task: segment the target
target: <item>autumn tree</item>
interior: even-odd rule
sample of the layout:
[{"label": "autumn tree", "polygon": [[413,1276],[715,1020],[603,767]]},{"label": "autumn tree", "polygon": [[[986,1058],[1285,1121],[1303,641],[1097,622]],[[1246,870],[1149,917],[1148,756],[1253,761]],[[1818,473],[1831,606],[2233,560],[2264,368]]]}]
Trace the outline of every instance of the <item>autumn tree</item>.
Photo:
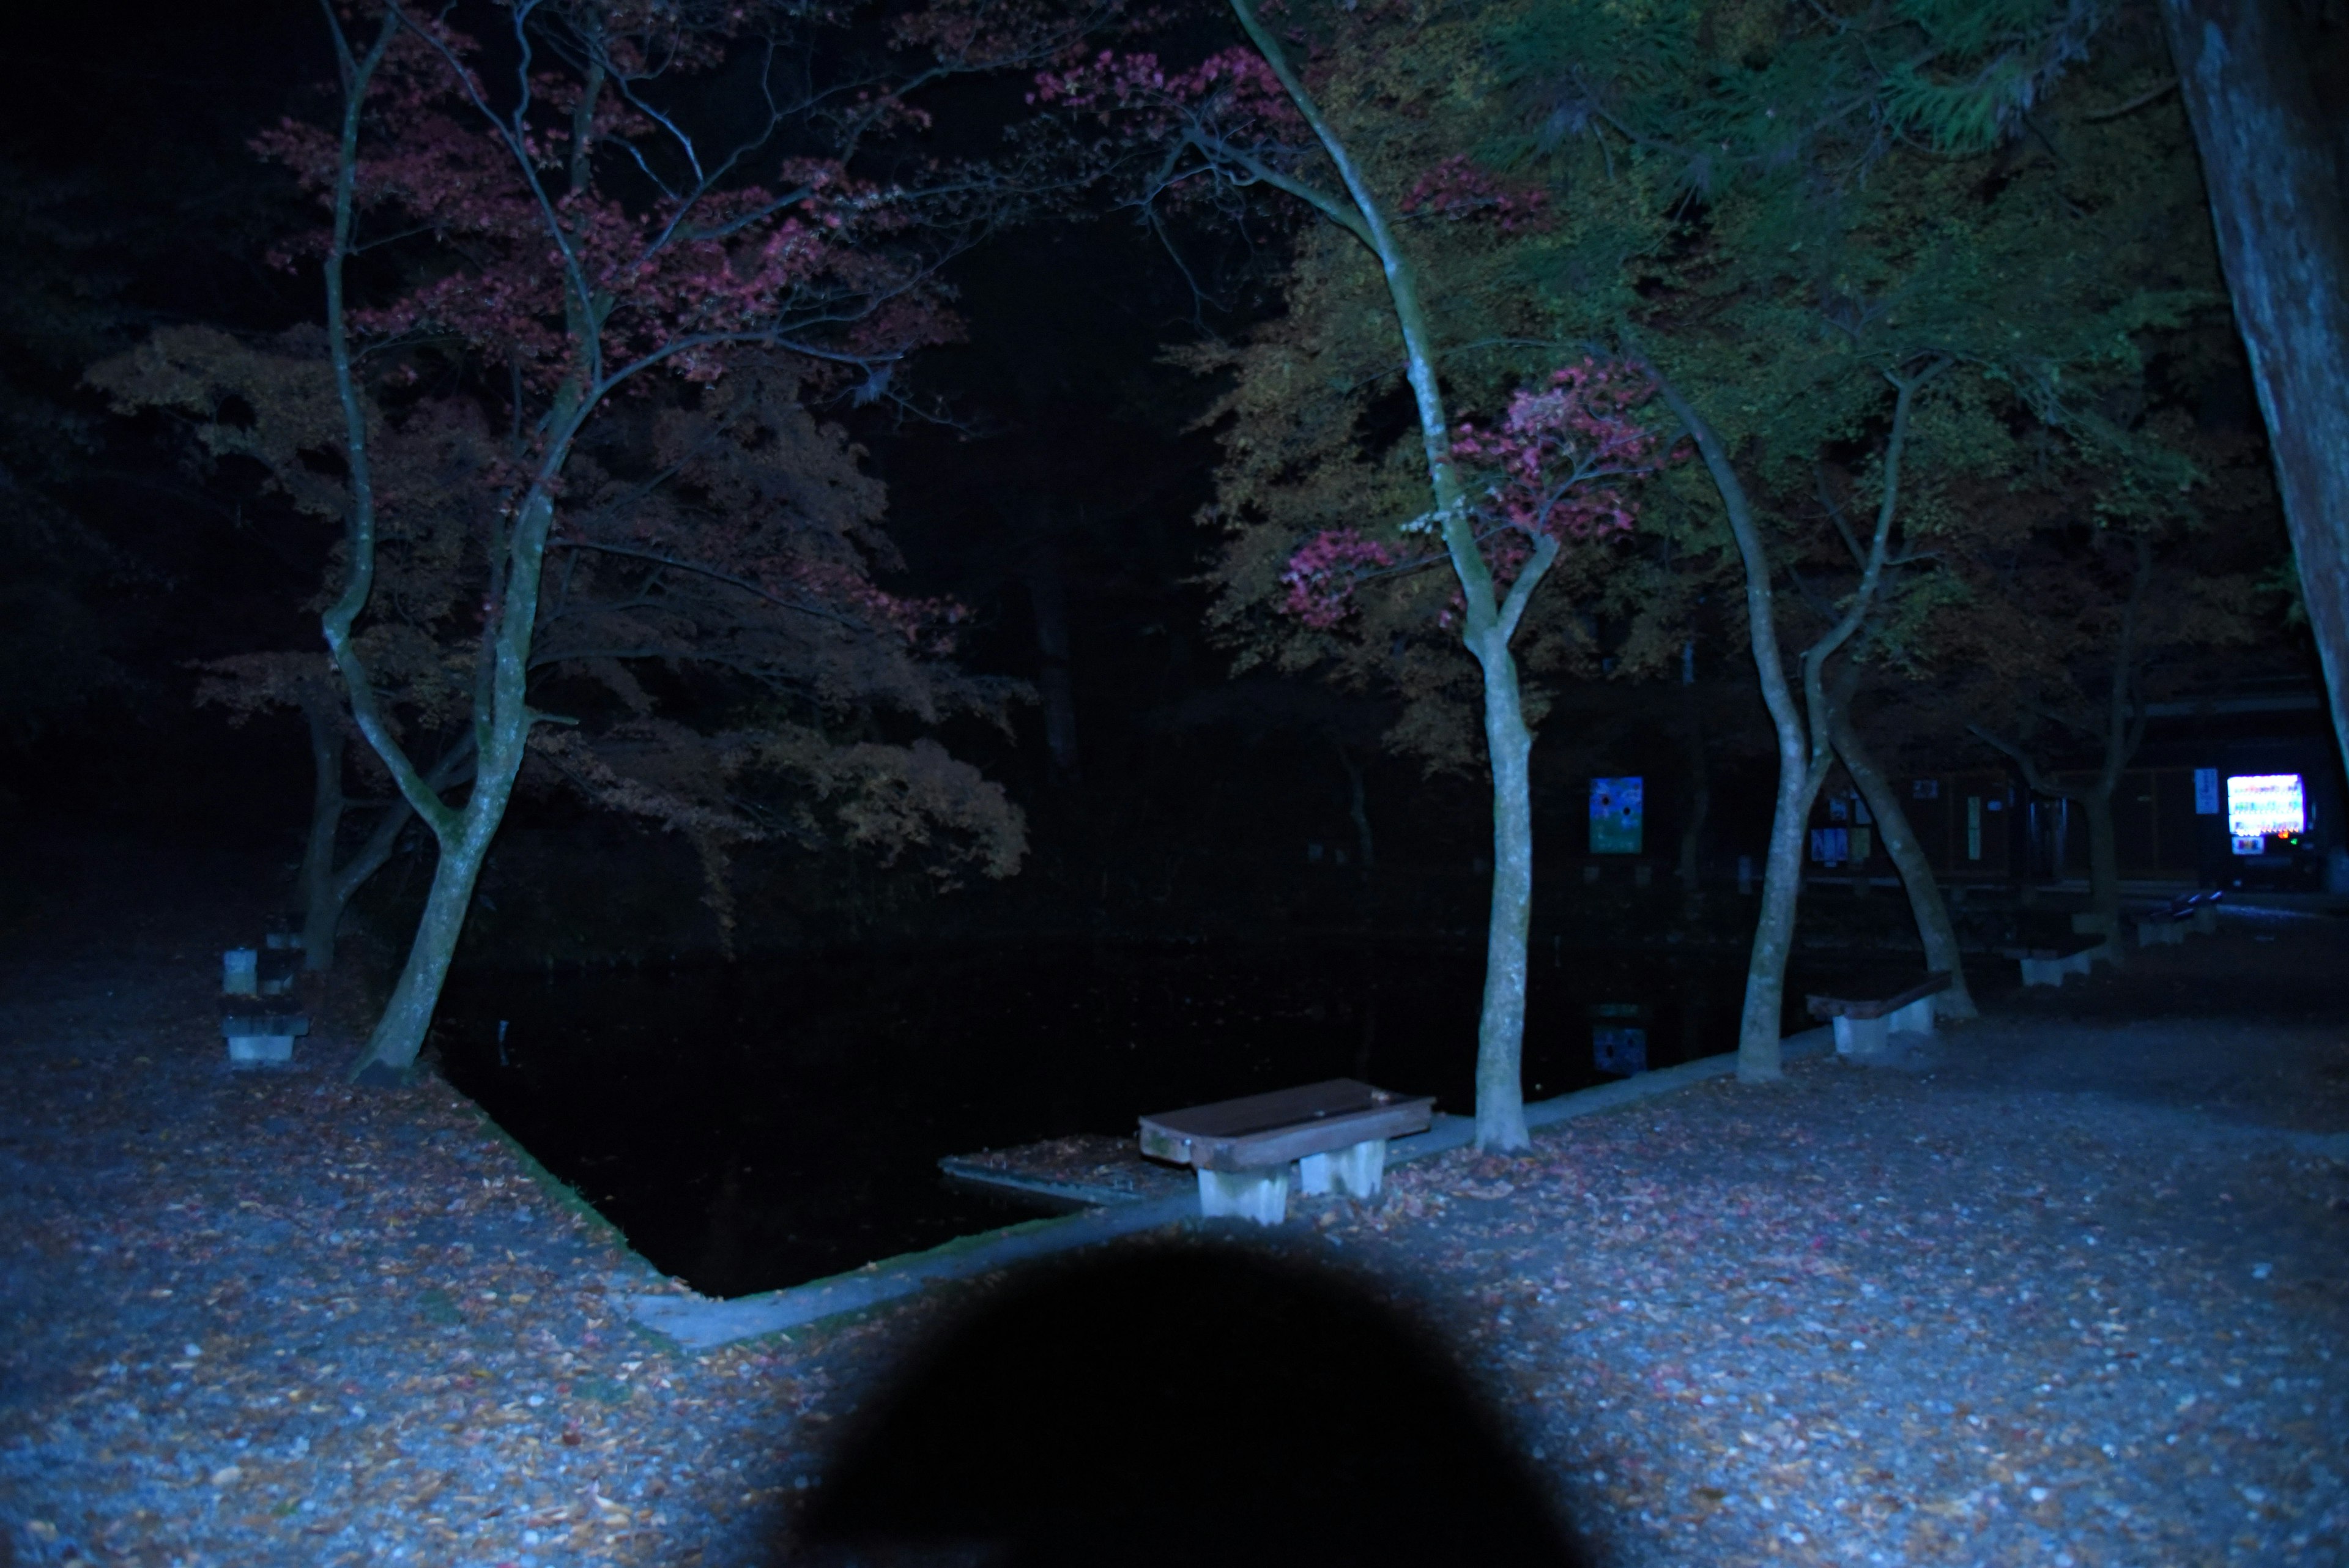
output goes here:
[{"label": "autumn tree", "polygon": [[[842,431],[811,418],[791,363],[753,352],[718,385],[633,400],[613,410],[573,460],[564,526],[549,543],[558,575],[542,602],[527,664],[533,691],[574,722],[533,741],[518,785],[568,789],[687,836],[700,857],[722,941],[731,930],[726,869],[731,846],[773,838],[856,841],[891,856],[913,848],[941,876],[968,865],[1001,876],[1019,860],[1020,822],[999,791],[932,745],[837,744],[892,711],[924,723],[957,711],[1000,718],[1009,687],[962,675],[939,657],[956,611],[879,593],[870,576],[896,559],[880,523],[886,499]],[[382,711],[436,791],[468,781],[476,753],[468,709],[479,675],[480,622],[465,597],[495,494],[483,478],[502,462],[502,445],[467,402],[429,401],[384,421],[372,455],[392,504],[378,521],[377,595],[387,608],[356,634]],[[225,459],[259,464],[275,495],[318,521],[339,524],[349,506],[347,485],[314,461],[335,444],[340,422],[328,365],[314,331],[252,346],[211,328],[171,328],[89,375],[123,409],[162,408],[189,422],[201,480],[218,483]],[[390,856],[415,815],[360,739],[332,663],[318,652],[275,649],[208,661],[198,695],[240,722],[286,710],[305,721],[313,759],[313,804],[298,883],[309,965],[329,965],[341,911]],[[354,753],[366,794],[354,798],[346,764]],[[346,831],[356,807],[376,813],[362,830]]]},{"label": "autumn tree", "polygon": [[[1003,171],[915,163],[918,180],[862,174],[858,157],[921,128],[909,91],[957,75],[1029,64],[1065,41],[1030,18],[938,7],[897,16],[883,52],[859,51],[858,17],[766,6],[555,3],[416,11],[387,0],[328,13],[341,102],[331,123],[286,122],[261,141],[324,206],[328,227],[285,259],[317,265],[325,294],[323,356],[339,424],[322,465],[341,491],[339,579],[320,619],[354,726],[434,840],[438,859],[415,942],[357,1072],[369,1080],[404,1072],[419,1048],[482,863],[523,768],[535,753],[622,802],[637,788],[579,758],[535,678],[542,629],[576,613],[550,571],[597,556],[606,582],[635,568],[588,515],[612,484],[644,483],[597,455],[613,422],[667,396],[719,399],[747,354],[781,357],[787,386],[885,398],[906,356],[954,330],[936,278],[941,259],[982,234],[1021,184]],[[461,799],[436,787],[387,706],[365,634],[381,618],[379,556],[410,496],[383,462],[384,444],[418,420],[477,428],[490,457],[468,496],[479,523],[456,559],[473,649],[463,712],[473,760]],[[698,536],[650,535],[635,545],[647,615],[686,578],[795,607],[848,637],[892,629],[915,659],[936,650],[936,615],[884,594],[856,565],[761,547],[771,515],[705,554]],[[918,744],[862,828],[885,835],[953,790]],[[751,90],[739,100],[705,89],[721,68],[741,71]],[[815,770],[837,791],[859,754],[853,746]],[[793,751],[788,736],[776,753],[711,745],[714,765]],[[617,644],[595,649],[623,666],[641,650]]]},{"label": "autumn tree", "polygon": [[2076,805],[2086,829],[2091,919],[2115,962],[2125,962],[2115,793],[2144,739],[2149,701],[2182,695],[2216,658],[2254,643],[2275,621],[2273,495],[2240,441],[2197,431],[2183,412],[2172,410],[2154,421],[2154,433],[2193,475],[2193,484],[2139,497],[2137,506],[2116,505],[2128,489],[2091,468],[2068,489],[2052,485],[2007,498],[2002,525],[1984,526],[1953,545],[1942,563],[1963,593],[1930,634],[1941,640],[1942,675],[1930,699],[2017,769],[2033,793]]},{"label": "autumn tree", "polygon": [[[1837,663],[1856,658],[1913,668],[1929,657],[1928,612],[1963,590],[1937,563],[1975,526],[1966,504],[1984,488],[2036,483],[2051,464],[2091,467],[2107,482],[2112,516],[2188,476],[2142,426],[2152,347],[2210,307],[2207,255],[2179,238],[2189,179],[2177,127],[2110,112],[2141,67],[2115,39],[2084,67],[2102,12],[2016,3],[1998,7],[1920,3],[1886,12],[1712,5],[1660,19],[1580,8],[1534,11],[1503,27],[1498,48],[1518,153],[1578,190],[1644,180],[1651,224],[1630,246],[1564,200],[1549,297],[1557,327],[1636,343],[1702,457],[1703,474],[1744,569],[1746,628],[1780,747],[1780,784],[1740,1035],[1740,1076],[1774,1078],[1807,811],[1837,753],[1837,733],[1867,773],[1866,739],[1850,727]],[[1595,253],[1640,280],[1637,302],[1603,313],[1564,282]],[[1927,951],[1955,956],[1956,945],[1920,856],[1902,867]]]},{"label": "autumn tree", "polygon": [[[1526,1147],[1520,1070],[1532,871],[1531,728],[1516,643],[1538,588],[1582,547],[1630,525],[1635,505],[1626,492],[1656,463],[1656,441],[1633,412],[1648,394],[1642,378],[1590,356],[1554,357],[1541,372],[1498,383],[1483,421],[1456,422],[1441,378],[1448,343],[1431,309],[1423,257],[1407,227],[1413,218],[1489,217],[1506,227],[1537,220],[1539,200],[1495,188],[1438,129],[1398,130],[1344,43],[1392,46],[1393,30],[1336,24],[1330,49],[1308,34],[1280,37],[1248,0],[1232,0],[1243,42],[1178,69],[1146,53],[1105,52],[1038,77],[1037,99],[1080,124],[1100,128],[1092,150],[1104,164],[1136,180],[1127,196],[1145,212],[1185,208],[1245,221],[1254,193],[1276,193],[1288,208],[1272,221],[1306,225],[1296,243],[1373,287],[1381,381],[1395,363],[1409,398],[1409,450],[1341,510],[1321,505],[1265,516],[1266,493],[1245,478],[1225,485],[1226,513],[1244,530],[1267,522],[1286,542],[1268,551],[1265,532],[1242,544],[1223,575],[1254,580],[1227,597],[1268,602],[1327,642],[1358,614],[1371,580],[1410,585],[1379,600],[1413,623],[1430,659],[1471,656],[1475,695],[1467,703],[1494,791],[1493,878],[1476,1071],[1476,1143],[1487,1150]],[[1259,436],[1279,437],[1249,417],[1250,388],[1221,410],[1238,413],[1232,468],[1246,472]],[[1342,639],[1403,658],[1412,634],[1391,635],[1372,615]]]},{"label": "autumn tree", "polygon": [[[1781,780],[1741,1030],[1741,1076],[1775,1078],[1807,812],[1838,751],[1869,761],[1845,702],[1855,659],[1907,669],[1927,657],[1925,613],[1961,589],[1934,565],[1945,539],[1967,535],[1965,500],[1982,487],[2028,483],[2053,453],[2075,454],[2147,494],[2181,472],[2140,430],[2150,345],[2209,306],[2206,256],[2179,243],[2181,143],[2133,113],[2135,57],[2109,47],[2081,74],[2101,10],[1919,3],[1887,12],[1717,5],[1663,14],[1498,5],[1440,17],[1375,11],[1284,14],[1316,97],[1273,93],[1248,55],[1217,55],[1189,69],[1112,55],[1043,83],[1044,95],[1095,111],[1155,153],[1144,189],[1155,202],[1240,215],[1250,192],[1278,189],[1330,221],[1292,234],[1285,313],[1238,347],[1196,356],[1237,379],[1228,399],[1226,625],[1251,638],[1268,604],[1313,605],[1324,581],[1370,587],[1398,561],[1394,543],[1330,523],[1438,517],[1410,496],[1432,464],[1442,399],[1494,408],[1574,355],[1648,379],[1702,458],[1642,493],[1642,536],[1737,566],[1746,633],[1777,738]],[[1653,673],[1685,642],[1683,574],[1645,571],[1634,548],[1578,586],[1612,602],[1511,628],[1525,642],[1511,677],[1521,719],[1526,664],[1568,678],[1602,659]],[[1409,686],[1442,682],[1441,651],[1379,623],[1360,590],[1345,602],[1360,633],[1312,647],[1276,629],[1266,639],[1300,666],[1323,661]],[[1325,128],[1351,184],[1393,193],[1382,232],[1285,161]],[[1927,951],[1956,964],[1956,942],[1920,856],[1902,865]],[[1462,742],[1442,703],[1413,703],[1396,741],[1430,753]],[[1454,472],[1467,518],[1478,496]]]}]

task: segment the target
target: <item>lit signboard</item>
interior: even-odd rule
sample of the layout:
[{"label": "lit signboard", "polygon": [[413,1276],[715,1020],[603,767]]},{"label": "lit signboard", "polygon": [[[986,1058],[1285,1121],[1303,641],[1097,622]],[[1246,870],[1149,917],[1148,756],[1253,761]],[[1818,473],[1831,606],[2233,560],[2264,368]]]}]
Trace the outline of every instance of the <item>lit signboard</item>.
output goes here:
[{"label": "lit signboard", "polygon": [[1643,777],[1635,776],[1617,778],[1595,778],[1591,781],[1589,799],[1589,851],[1593,854],[1640,854],[1642,849],[1642,815]]},{"label": "lit signboard", "polygon": [[2259,775],[2234,775],[2226,780],[2229,830],[2236,854],[2258,854],[2267,837],[2297,836],[2305,830],[2306,821],[2302,777],[2297,774]]}]

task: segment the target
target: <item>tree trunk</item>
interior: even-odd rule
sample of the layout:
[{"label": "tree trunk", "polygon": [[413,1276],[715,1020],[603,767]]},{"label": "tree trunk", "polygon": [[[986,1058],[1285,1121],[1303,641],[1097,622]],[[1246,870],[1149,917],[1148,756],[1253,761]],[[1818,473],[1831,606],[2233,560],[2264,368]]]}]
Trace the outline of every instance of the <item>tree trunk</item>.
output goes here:
[{"label": "tree trunk", "polygon": [[1835,747],[1859,790],[1906,889],[1920,939],[1928,970],[1950,973],[1951,985],[1935,999],[1936,1015],[1951,1020],[1975,1019],[1979,1011],[1971,996],[1957,937],[1936,879],[1897,794],[1858,738],[1845,709],[1839,709],[1834,717]]},{"label": "tree trunk", "polygon": [[2155,562],[2150,541],[2141,534],[2130,541],[2135,566],[2115,652],[2102,728],[2103,760],[2094,782],[2086,786],[2061,784],[2048,775],[2019,742],[2007,740],[1976,723],[1971,732],[2012,759],[2023,772],[2027,787],[2038,794],[2080,803],[2087,819],[2090,845],[2091,912],[2105,937],[2108,959],[2117,967],[2127,963],[2127,949],[2121,940],[2116,839],[2111,803],[2123,774],[2142,742],[2147,717],[2138,689],[2137,649],[2142,605],[2153,576]]},{"label": "tree trunk", "polygon": [[308,731],[314,770],[313,808],[298,883],[303,912],[304,964],[306,971],[322,971],[330,969],[342,902],[336,898],[335,861],[347,800],[342,787],[343,738],[339,709],[317,696],[305,696],[301,706]]},{"label": "tree trunk", "polygon": [[1365,175],[1287,61],[1281,45],[1247,0],[1229,0],[1236,17],[1323,149],[1343,184],[1343,198],[1279,176],[1273,182],[1309,204],[1364,244],[1381,269],[1404,353],[1405,378],[1413,391],[1436,525],[1462,593],[1463,644],[1483,668],[1484,716],[1494,788],[1495,860],[1485,998],[1480,1018],[1477,1066],[1476,1147],[1490,1153],[1530,1148],[1522,1106],[1521,1065],[1532,866],[1528,757],[1531,742],[1510,642],[1533,594],[1557,556],[1558,540],[1545,535],[1501,599],[1475,535],[1471,504],[1454,462],[1436,357],[1413,263],[1392,233]]},{"label": "tree trunk", "polygon": [[1657,389],[1692,437],[1723,504],[1744,576],[1750,642],[1764,699],[1777,737],[1780,770],[1759,918],[1751,953],[1740,1031],[1737,1075],[1743,1084],[1770,1083],[1783,1076],[1781,1041],[1785,973],[1793,945],[1808,814],[1833,761],[1829,719],[1839,703],[1828,697],[1825,683],[1826,663],[1860,629],[1880,583],[1899,494],[1899,479],[1915,395],[1949,363],[1938,359],[1915,376],[1886,375],[1898,392],[1884,453],[1882,488],[1869,546],[1860,564],[1860,577],[1841,617],[1799,657],[1804,699],[1798,708],[1784,663],[1776,631],[1772,570],[1752,506],[1730,454],[1710,425],[1670,381],[1656,374]]},{"label": "tree trunk", "polygon": [[383,1085],[404,1081],[422,1048],[482,867],[526,756],[528,736],[535,717],[526,702],[529,650],[535,625],[544,548],[554,513],[545,477],[558,472],[567,434],[542,465],[541,477],[514,519],[506,554],[505,591],[495,619],[496,636],[484,652],[491,668],[476,702],[472,787],[462,807],[452,811],[388,737],[378,748],[394,747],[396,777],[404,764],[403,794],[429,806],[440,855],[418,930],[393,992],[350,1076],[357,1084]]},{"label": "tree trunk", "polygon": [[1791,953],[1795,929],[1808,814],[1825,778],[1826,768],[1808,766],[1807,744],[1798,728],[1791,738],[1781,733],[1779,783],[1766,856],[1761,907],[1751,950],[1740,1031],[1738,1079],[1747,1084],[1773,1082],[1781,1077],[1785,971]]},{"label": "tree trunk", "polygon": [[1348,781],[1350,819],[1355,830],[1360,879],[1368,885],[1375,867],[1375,848],[1371,825],[1367,813],[1366,785],[1362,771],[1343,742],[1332,742]]},{"label": "tree trunk", "polygon": [[2100,932],[2106,936],[2110,960],[2116,965],[2125,964],[2127,949],[2121,940],[2120,902],[2115,818],[2112,805],[2117,769],[2100,775],[2097,784],[2074,797],[2081,802],[2086,817],[2089,841],[2090,909]]},{"label": "tree trunk", "polygon": [[2268,433],[2308,617],[2328,684],[2337,742],[2349,758],[2349,151],[2335,142],[2342,106],[2323,103],[2309,67],[2313,53],[2294,14],[2308,9],[2272,0],[2163,0],[2180,85],[2199,148],[2220,255]]},{"label": "tree trunk", "polygon": [[[398,836],[414,814],[405,798],[396,794],[381,807],[383,812],[352,857],[337,867],[332,863],[341,818],[350,805],[340,786],[342,753],[338,724],[330,723],[328,733],[336,737],[330,750],[318,749],[319,729],[313,727],[314,763],[332,777],[336,823],[321,834],[322,805],[314,805],[311,853],[326,869],[323,877],[313,877],[311,859],[305,857],[303,871],[305,967],[323,971],[332,967],[342,916],[357,891],[388,862],[397,846]],[[471,738],[461,738],[450,746],[425,779],[438,792],[463,780],[470,765]]]},{"label": "tree trunk", "polygon": [[404,1081],[423,1044],[459,940],[478,877],[497,824],[494,818],[482,819],[468,810],[464,831],[455,845],[442,845],[421,918],[402,971],[352,1077],[354,1082],[380,1087]]},{"label": "tree trunk", "polygon": [[1496,628],[1478,652],[1485,670],[1485,713],[1494,796],[1493,877],[1488,932],[1487,966],[1480,1020],[1475,1110],[1477,1147],[1491,1151],[1530,1147],[1524,1115],[1521,1065],[1533,875],[1529,756],[1533,735],[1523,721],[1516,668],[1505,636]]},{"label": "tree trunk", "polygon": [[1057,784],[1074,784],[1080,771],[1065,584],[1057,542],[1045,533],[1034,541],[1023,566],[1023,578],[1029,596],[1040,662],[1039,680],[1051,774]]}]

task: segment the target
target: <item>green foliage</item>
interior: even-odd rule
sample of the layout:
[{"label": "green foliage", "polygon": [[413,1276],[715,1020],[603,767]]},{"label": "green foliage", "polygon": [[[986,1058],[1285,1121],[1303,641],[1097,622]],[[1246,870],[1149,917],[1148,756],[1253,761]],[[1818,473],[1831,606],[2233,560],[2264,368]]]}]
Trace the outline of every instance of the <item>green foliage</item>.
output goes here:
[{"label": "green foliage", "polygon": [[[2157,421],[2156,355],[2224,314],[2189,133],[2173,99],[2111,116],[2144,79],[2137,35],[2108,31],[2093,60],[2085,52],[2109,8],[2053,0],[1918,0],[1873,6],[1489,1],[1437,14],[1315,13],[1314,91],[1392,206],[1439,161],[1466,151],[1546,192],[1548,223],[1517,227],[1421,213],[1407,223],[1457,417],[1488,414],[1549,365],[1586,351],[1644,353],[1690,397],[1733,452],[1797,606],[1833,614],[1879,504],[1893,374],[1945,367],[1918,402],[1904,457],[1890,595],[1871,632],[1869,657],[1920,674],[1935,666],[1944,628],[1978,590],[1953,561],[2007,548],[2054,518],[2120,532],[2194,523],[2198,453]],[[1242,343],[1191,352],[1186,362],[1231,378],[1212,416],[1226,422],[1216,626],[1250,660],[1320,672],[1404,700],[1393,742],[1440,765],[1475,765],[1473,669],[1442,628],[1448,582],[1432,575],[1371,585],[1355,618],[1330,632],[1302,629],[1272,613],[1282,564],[1315,528],[1352,525],[1400,547],[1425,503],[1415,431],[1396,416],[1401,360],[1375,268],[1359,246],[1325,226],[1299,237],[1283,315]],[[1572,680],[1659,673],[1688,635],[1691,605],[1735,576],[1717,496],[1702,474],[1682,468],[1654,487],[1637,538],[1566,559],[1518,636],[1533,719]]]}]

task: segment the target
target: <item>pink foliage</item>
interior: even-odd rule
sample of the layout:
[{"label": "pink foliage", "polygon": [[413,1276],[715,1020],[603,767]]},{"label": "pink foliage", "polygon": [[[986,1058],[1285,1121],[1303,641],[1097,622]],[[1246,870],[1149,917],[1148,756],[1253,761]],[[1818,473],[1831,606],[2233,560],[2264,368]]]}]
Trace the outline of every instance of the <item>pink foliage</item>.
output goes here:
[{"label": "pink foliage", "polygon": [[1287,590],[1281,608],[1314,629],[1330,629],[1345,618],[1352,590],[1365,572],[1393,566],[1397,557],[1388,547],[1363,537],[1354,529],[1323,531],[1293,554],[1280,579]]},{"label": "pink foliage", "polygon": [[1251,47],[1237,46],[1211,56],[1188,71],[1167,72],[1154,53],[1102,52],[1064,70],[1039,72],[1029,103],[1056,105],[1096,116],[1103,124],[1115,124],[1127,142],[1155,141],[1189,128],[1207,130],[1215,140],[1237,146],[1290,141],[1305,129],[1303,119],[1261,55]]},{"label": "pink foliage", "polygon": [[[460,33],[420,22],[399,39],[371,82],[355,194],[362,211],[433,237],[442,261],[419,284],[351,315],[353,326],[371,335],[454,337],[494,363],[513,364],[541,393],[585,377],[607,383],[631,365],[656,360],[696,381],[722,375],[730,346],[761,338],[815,297],[886,293],[898,279],[874,244],[904,223],[895,192],[849,178],[835,161],[788,160],[774,184],[696,185],[647,201],[624,202],[592,179],[595,150],[658,142],[660,128],[611,88],[599,97],[584,149],[573,144],[577,83],[541,72],[530,83],[543,117],[493,124],[477,103],[490,95],[473,64],[475,46]],[[287,167],[323,201],[332,193],[339,149],[330,129],[289,119],[254,140],[257,151]],[[925,311],[901,311],[849,333],[843,349],[890,357],[951,330],[934,296]],[[588,179],[570,175],[578,152]]]},{"label": "pink foliage", "polygon": [[1638,506],[1609,481],[1644,477],[1656,471],[1657,436],[1631,414],[1653,394],[1651,381],[1623,366],[1588,358],[1553,372],[1546,388],[1516,392],[1499,428],[1488,430],[1465,421],[1457,428],[1452,447],[1455,460],[1494,474],[1481,510],[1489,520],[1526,540],[1543,535],[1583,542],[1632,528]]},{"label": "pink foliage", "polygon": [[1464,154],[1444,159],[1419,178],[1402,202],[1401,210],[1407,214],[1429,213],[1453,222],[1474,216],[1491,216],[1505,234],[1540,228],[1547,223],[1547,192],[1535,186],[1510,191]]},{"label": "pink foliage", "polygon": [[[1620,485],[1657,472],[1659,438],[1633,416],[1652,393],[1652,384],[1636,369],[1588,358],[1556,370],[1539,389],[1517,391],[1498,428],[1487,429],[1469,421],[1457,426],[1451,449],[1455,462],[1488,480],[1474,511],[1479,548],[1497,587],[1506,590],[1519,576],[1543,539],[1590,544],[1631,529],[1639,508]],[[1408,561],[1388,547],[1345,528],[1320,533],[1294,554],[1283,576],[1282,611],[1315,629],[1327,630],[1343,621],[1353,593],[1372,571],[1433,565],[1441,555]],[[1456,593],[1437,620],[1447,628],[1454,625],[1464,605]]]}]

